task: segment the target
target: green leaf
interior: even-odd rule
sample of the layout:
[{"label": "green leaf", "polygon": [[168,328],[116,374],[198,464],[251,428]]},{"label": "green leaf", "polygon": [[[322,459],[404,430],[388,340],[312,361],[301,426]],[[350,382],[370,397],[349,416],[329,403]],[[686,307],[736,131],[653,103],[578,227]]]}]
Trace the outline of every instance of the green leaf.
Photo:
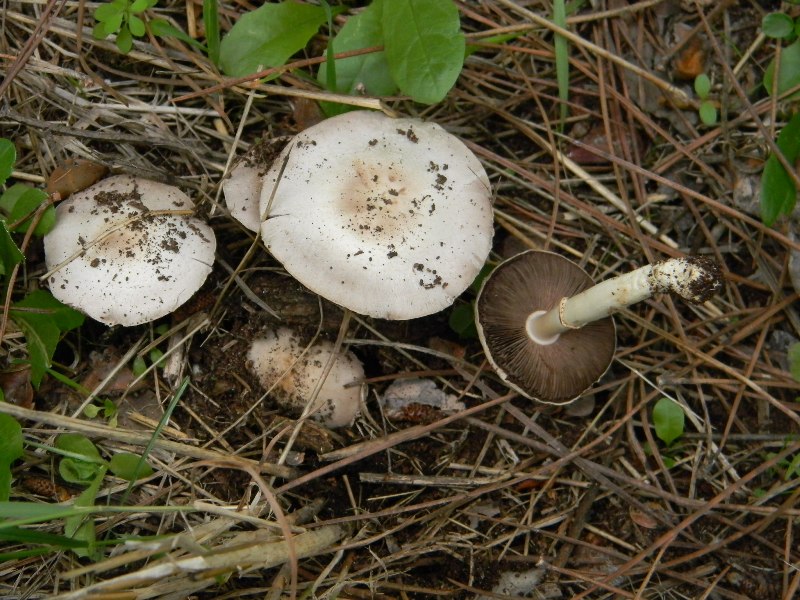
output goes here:
[{"label": "green leaf", "polygon": [[716,108],[712,102],[706,101],[700,104],[698,113],[702,123],[708,126],[712,126],[716,124],[717,120],[717,112]]},{"label": "green leaf", "polygon": [[[61,303],[44,290],[38,290],[33,292],[21,301],[12,305],[11,316],[25,333],[31,368],[31,382],[37,389],[44,374],[49,366],[62,332],[79,327],[83,322],[83,315]],[[29,311],[18,310],[22,308],[34,309]]]},{"label": "green leaf", "polygon": [[221,42],[220,49],[220,66],[227,75],[237,77],[252,74],[259,70],[282,65],[295,53],[304,48],[326,20],[325,10],[321,7],[287,1],[276,4],[266,4],[255,10],[241,16]]},{"label": "green leaf", "polygon": [[705,100],[709,96],[711,89],[711,83],[710,79],[707,74],[701,73],[695,78],[694,83],[694,88],[695,92],[700,99]]},{"label": "green leaf", "polygon": [[114,455],[111,459],[109,468],[116,476],[128,481],[132,481],[151,476],[154,471],[141,456],[130,453],[122,452]]},{"label": "green leaf", "polygon": [[118,48],[123,54],[127,54],[132,49],[133,45],[133,38],[130,31],[127,27],[124,27],[119,30],[118,36],[117,34],[116,44]]},{"label": "green leaf", "polygon": [[[792,88],[800,84],[800,40],[797,40],[782,49],[780,56],[780,71],[778,76],[776,93],[779,95]],[[773,59],[766,68],[764,78],[764,87],[769,94],[772,94],[775,74],[775,60]]]},{"label": "green leaf", "polygon": [[82,485],[86,485],[92,481],[98,471],[102,465],[87,462],[67,457],[63,457],[59,463],[59,474],[65,481],[76,484]]},{"label": "green leaf", "polygon": [[465,39],[461,30],[458,10],[452,0],[395,0],[391,5],[391,10],[384,10],[382,20],[386,59],[392,76],[402,92],[418,102],[432,104],[442,100],[455,83],[463,65],[465,49]]},{"label": "green leaf", "polygon": [[[317,79],[331,91],[351,95],[365,94],[375,96],[386,96],[396,93],[398,88],[390,73],[385,53],[383,51],[336,60],[336,87],[332,89],[327,85],[328,67],[324,62],[320,67]],[[383,45],[382,20],[383,0],[375,0],[364,10],[358,14],[350,17],[334,39],[335,52],[346,52],[376,46]],[[351,108],[344,105],[323,102],[323,108],[328,116],[339,114]]]},{"label": "green leaf", "polygon": [[6,501],[10,498],[11,482],[11,466],[13,462],[23,456],[23,439],[21,426],[11,415],[0,414],[0,501]]},{"label": "green leaf", "polygon": [[0,218],[0,275],[5,275],[11,272],[16,265],[24,260],[24,256],[13,240],[7,228],[4,220]]},{"label": "green leaf", "polygon": [[103,29],[107,35],[119,32],[121,31],[123,27],[124,13],[120,13],[105,21],[101,21],[100,23],[103,27]]},{"label": "green leaf", "polygon": [[163,19],[152,19],[148,24],[152,32],[155,36],[165,38],[170,37],[174,37],[206,53],[206,47],[191,37],[183,31],[175,27],[167,21]]},{"label": "green leaf", "polygon": [[135,377],[139,377],[141,375],[146,371],[147,367],[144,357],[140,356],[135,356],[132,366],[132,371]]},{"label": "green leaf", "polygon": [[474,339],[478,337],[475,321],[474,310],[474,303],[466,303],[455,306],[452,310],[448,321],[450,328],[462,338]]},{"label": "green leaf", "polygon": [[132,35],[136,37],[141,37],[145,34],[146,30],[144,21],[140,18],[134,15],[130,15],[128,22],[128,27]]},{"label": "green leaf", "polygon": [[213,64],[219,65],[220,57],[220,35],[218,5],[217,0],[203,0],[203,18],[208,55]]},{"label": "green leaf", "polygon": [[116,21],[119,17],[119,24],[124,14],[124,7],[119,5],[118,3],[106,3],[101,5],[95,10],[94,15],[95,20],[105,23]]},{"label": "green leaf", "polygon": [[779,39],[785,38],[793,34],[794,28],[794,21],[786,14],[778,12],[774,12],[765,15],[762,19],[762,31],[767,37]]},{"label": "green leaf", "polygon": [[[795,183],[775,156],[771,154],[765,164],[762,175],[761,184],[761,214],[762,220],[767,226],[771,226],[779,216],[791,214],[798,198]],[[800,113],[796,113],[782,129],[777,140],[777,145],[790,165],[793,165],[800,155]]]},{"label": "green leaf", "polygon": [[800,382],[800,343],[795,343],[790,346],[788,350],[789,371],[791,375],[796,381]]},{"label": "green leaf", "polygon": [[129,11],[133,13],[141,13],[151,7],[149,0],[134,0],[130,5]]},{"label": "green leaf", "polygon": [[653,409],[653,421],[657,437],[668,446],[670,445],[684,433],[684,421],[685,417],[682,408],[675,402],[663,396],[655,405]]},{"label": "green leaf", "polygon": [[83,323],[85,318],[83,314],[62,303],[53,297],[50,293],[43,290],[37,290],[32,292],[21,301],[13,305],[15,307],[23,307],[35,309],[46,312],[46,316],[53,320],[60,330],[65,332],[80,327]]},{"label": "green leaf", "polygon": [[[47,192],[24,184],[15,184],[6,190],[0,199],[0,207],[8,216],[8,221],[12,223],[20,223],[11,231],[16,232],[26,232],[30,224],[31,220],[26,218],[32,215],[48,198]],[[51,205],[43,213],[34,231],[36,235],[41,237],[50,231],[55,226],[55,210]]]},{"label": "green leaf", "polygon": [[99,22],[92,28],[92,34],[93,38],[99,40],[103,40],[116,31],[117,30],[112,30],[107,27],[106,23]]},{"label": "green leaf", "polygon": [[83,459],[88,462],[98,463],[102,463],[103,461],[98,449],[92,441],[84,435],[75,433],[65,433],[57,436],[54,442],[54,447],[58,449],[72,454]]},{"label": "green leaf", "polygon": [[0,138],[0,185],[3,185],[13,171],[13,168],[16,161],[16,152],[14,144],[9,140],[5,138]]}]

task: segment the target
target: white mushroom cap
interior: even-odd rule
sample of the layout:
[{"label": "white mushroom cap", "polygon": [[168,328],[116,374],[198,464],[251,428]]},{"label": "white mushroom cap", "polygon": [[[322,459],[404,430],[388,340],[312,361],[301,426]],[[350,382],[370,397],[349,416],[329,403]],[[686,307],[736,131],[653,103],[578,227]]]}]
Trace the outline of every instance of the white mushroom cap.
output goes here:
[{"label": "white mushroom cap", "polygon": [[261,215],[259,209],[260,196],[264,178],[274,159],[287,141],[287,137],[280,137],[270,140],[261,140],[255,143],[251,147],[239,160],[230,172],[230,176],[222,182],[222,188],[226,205],[232,216],[248,229],[257,233],[261,227]]},{"label": "white mushroom cap", "polygon": [[108,178],[71,197],[57,206],[56,226],[43,238],[50,291],[57,299],[108,325],[120,324],[130,326],[150,321],[170,313],[190,298],[204,282],[213,265],[216,244],[212,230],[200,220],[186,214],[164,214],[168,212],[192,211],[194,204],[182,191],[172,186],[126,175]]},{"label": "white mushroom cap", "polygon": [[226,205],[232,216],[250,231],[256,232],[260,230],[261,222],[258,205],[262,186],[263,174],[257,166],[244,160],[233,167],[228,178],[222,184]]},{"label": "white mushroom cap", "polygon": [[[393,119],[376,112],[358,111],[330,118],[297,135],[273,164],[265,179],[261,194],[260,214],[268,214],[261,230],[264,243],[290,274],[318,294],[355,312],[381,318],[408,319],[431,314],[448,307],[472,282],[489,254],[494,227],[489,179],[477,158],[460,140],[437,125],[414,119]],[[278,182],[285,159],[287,164]]]},{"label": "white mushroom cap", "polygon": [[[296,415],[303,412],[334,351],[334,344],[327,341],[321,341],[314,344],[303,354],[305,346],[291,329],[282,328],[277,331],[253,342],[248,353],[249,365],[265,389],[271,389],[274,397]],[[361,385],[352,385],[364,379],[363,365],[350,351],[337,355],[332,367],[309,411],[313,419],[328,427],[334,428],[351,425],[359,409],[361,394]]]}]

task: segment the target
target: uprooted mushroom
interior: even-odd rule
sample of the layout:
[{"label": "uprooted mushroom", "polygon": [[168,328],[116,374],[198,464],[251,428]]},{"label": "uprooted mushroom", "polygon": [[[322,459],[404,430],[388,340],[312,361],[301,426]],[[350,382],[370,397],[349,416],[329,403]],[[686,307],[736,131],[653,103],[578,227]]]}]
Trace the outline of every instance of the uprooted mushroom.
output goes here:
[{"label": "uprooted mushroom", "polygon": [[722,284],[721,272],[717,264],[705,257],[690,257],[667,259],[594,285],[590,276],[572,261],[551,252],[529,251],[512,257],[500,264],[484,282],[475,305],[477,329],[487,357],[501,378],[511,387],[527,397],[551,404],[563,404],[574,400],[602,376],[610,364],[616,348],[615,328],[611,315],[625,307],[648,298],[657,293],[669,293],[694,303],[702,303],[719,290]]}]

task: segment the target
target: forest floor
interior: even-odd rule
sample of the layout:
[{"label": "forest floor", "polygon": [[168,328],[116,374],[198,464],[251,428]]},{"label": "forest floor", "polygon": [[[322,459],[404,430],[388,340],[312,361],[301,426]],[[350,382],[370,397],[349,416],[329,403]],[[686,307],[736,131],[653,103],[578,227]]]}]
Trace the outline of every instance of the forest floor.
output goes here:
[{"label": "forest floor", "polygon": [[[110,328],[90,319],[60,341],[52,371],[36,390],[16,363],[27,355],[23,336],[10,324],[2,343],[4,411],[24,425],[25,455],[13,464],[12,502],[70,507],[83,489],[59,476],[58,456],[47,450],[58,433],[83,433],[108,457],[122,450],[146,455],[154,472],[134,486],[107,473],[94,504],[132,509],[92,514],[99,549],[91,559],[43,538],[6,542],[0,572],[1,598],[278,598],[690,598],[787,600],[800,596],[800,383],[792,377],[790,349],[800,340],[797,283],[789,258],[800,250],[796,218],[783,217],[767,228],[760,219],[761,174],[773,140],[792,112],[792,101],[771,98],[761,81],[780,44],[760,34],[765,2],[609,2],[602,12],[586,8],[570,16],[568,117],[561,126],[552,30],[530,20],[528,11],[547,17],[551,2],[459,1],[463,31],[480,48],[468,56],[457,83],[444,100],[428,107],[398,96],[380,100],[395,113],[436,122],[465,141],[485,166],[494,192],[495,233],[490,265],[526,249],[548,249],[578,262],[597,282],[666,257],[699,253],[720,262],[726,286],[702,306],[659,296],[616,315],[617,351],[611,367],[590,392],[565,407],[535,403],[509,390],[489,367],[479,341],[450,327],[452,308],[425,318],[394,322],[345,314],[296,283],[268,253],[226,211],[219,188],[234,159],[258,139],[294,135],[320,119],[315,82],[298,66],[268,83],[229,84],[201,52],[172,38],[143,36],[128,54],[91,35],[93,2],[5,1],[0,19],[1,135],[15,142],[18,158],[12,179],[42,187],[55,168],[69,158],[89,159],[110,169],[176,185],[190,195],[217,236],[217,260],[211,277],[191,302],[154,324]],[[367,392],[354,425],[334,430],[292,420],[259,385],[244,360],[251,340],[281,325],[342,343],[365,364]],[[389,415],[382,402],[392,382],[426,380],[464,405],[454,413],[426,407]],[[32,238],[25,247],[26,263],[11,283],[13,300],[36,288],[45,269],[41,240]],[[168,1],[150,10],[201,37],[201,3]],[[670,445],[656,431],[652,408],[664,397],[682,407],[686,423]],[[693,79],[707,73],[717,122],[702,124]],[[135,382],[131,370],[137,356],[150,363],[153,348],[169,352],[171,375],[152,368]],[[253,6],[238,1],[220,3],[222,32]],[[64,518],[36,519],[31,513],[30,532],[63,535]],[[327,37],[321,32],[297,61],[323,55]],[[82,410],[107,400],[119,423]],[[480,41],[497,33],[515,33],[501,44]],[[176,399],[167,425],[155,429]],[[455,308],[475,300],[469,289]]]}]

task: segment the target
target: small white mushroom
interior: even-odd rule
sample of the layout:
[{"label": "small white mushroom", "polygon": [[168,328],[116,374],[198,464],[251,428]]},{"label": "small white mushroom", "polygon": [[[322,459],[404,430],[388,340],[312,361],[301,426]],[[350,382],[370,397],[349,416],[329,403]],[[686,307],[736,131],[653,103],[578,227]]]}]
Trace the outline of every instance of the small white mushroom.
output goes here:
[{"label": "small white mushroom", "polygon": [[253,144],[249,150],[242,156],[231,170],[228,178],[223,181],[222,186],[226,205],[232,216],[250,231],[256,232],[260,230],[262,221],[259,209],[259,204],[263,180],[274,160],[287,141],[285,136],[271,140],[261,140]]},{"label": "small white mushroom", "polygon": [[363,366],[351,352],[338,353],[331,368],[311,406],[306,408],[335,350],[334,344],[327,341],[320,341],[314,344],[304,353],[306,347],[291,329],[282,328],[253,342],[247,356],[249,366],[264,388],[272,391],[273,397],[297,417],[304,412],[327,427],[333,428],[351,425],[359,410],[362,386],[358,384],[364,380]]},{"label": "small white mushroom", "polygon": [[437,125],[414,119],[393,119],[376,112],[356,111],[325,120],[297,135],[274,162],[265,179],[261,194],[260,213],[266,216],[261,231],[265,245],[294,277],[317,294],[361,314],[388,319],[409,319],[431,314],[446,308],[473,282],[490,251],[493,229],[490,182],[480,162],[460,140]]},{"label": "small white mushroom", "polygon": [[191,215],[195,205],[184,193],[175,187],[126,175],[107,178],[57,205],[56,226],[43,238],[48,271],[45,277],[54,297],[105,324],[131,326],[154,320],[173,311],[190,298],[201,286],[212,269],[216,244],[213,232],[208,225]]}]

